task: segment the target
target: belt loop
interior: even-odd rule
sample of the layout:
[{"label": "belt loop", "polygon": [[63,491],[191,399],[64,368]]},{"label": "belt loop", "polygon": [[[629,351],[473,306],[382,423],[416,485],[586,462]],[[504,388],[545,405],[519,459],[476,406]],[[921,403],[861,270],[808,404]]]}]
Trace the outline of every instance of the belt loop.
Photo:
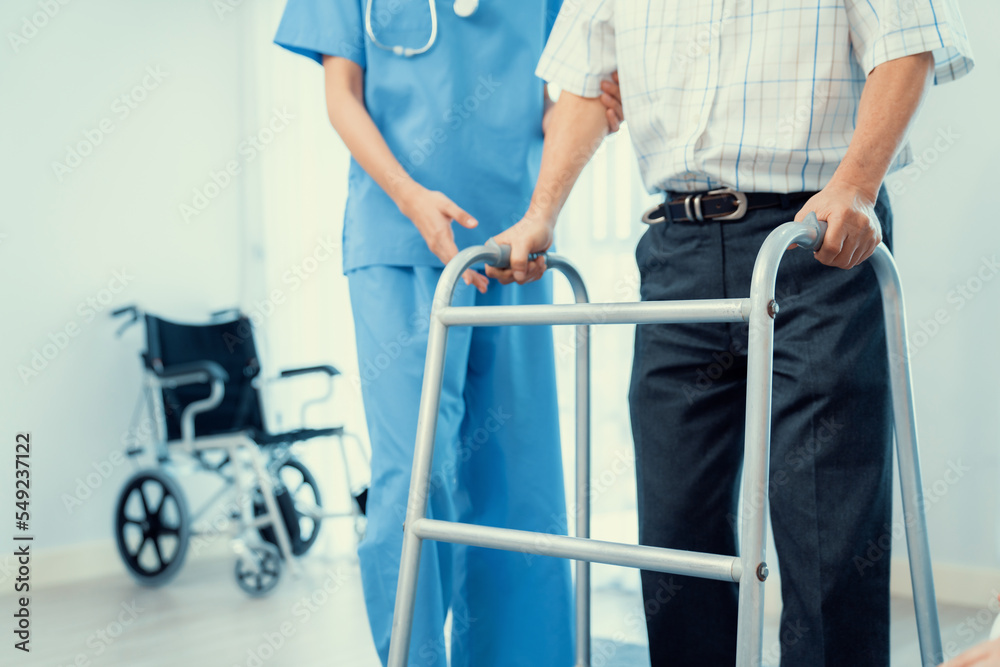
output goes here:
[{"label": "belt loop", "polygon": [[671,192],[667,191],[664,191],[664,198],[662,206],[663,214],[663,222],[669,225],[673,223],[672,214],[670,210],[670,202],[673,198]]},{"label": "belt loop", "polygon": [[688,220],[693,221],[697,221],[694,212],[692,211],[691,204],[694,195],[689,194],[685,196],[684,203],[685,216]]}]

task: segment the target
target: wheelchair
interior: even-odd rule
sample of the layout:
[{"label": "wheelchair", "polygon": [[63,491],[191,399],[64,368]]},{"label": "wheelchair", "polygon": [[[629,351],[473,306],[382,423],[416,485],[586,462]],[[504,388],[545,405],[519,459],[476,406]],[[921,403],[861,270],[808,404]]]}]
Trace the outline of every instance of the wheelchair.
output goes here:
[{"label": "wheelchair", "polygon": [[[218,311],[207,324],[181,324],[127,306],[112,312],[112,318],[129,317],[115,333],[118,337],[141,320],[146,329],[146,350],[141,353],[144,370],[143,388],[134,410],[125,454],[132,461],[149,452],[156,462],[139,468],[126,482],[115,503],[114,530],[118,551],[129,573],[143,586],[161,587],[178,574],[189,551],[204,548],[221,537],[230,537],[237,556],[234,574],[238,586],[252,597],[264,596],[277,586],[285,563],[291,566],[315,544],[324,518],[352,518],[359,541],[363,533],[367,487],[353,488],[345,441],[350,440],[367,466],[371,460],[359,439],[340,426],[305,428],[306,409],[330,399],[338,369],[328,365],[283,370],[275,380],[263,380],[251,319],[234,310]],[[327,392],[302,404],[300,428],[274,433],[264,425],[262,384],[316,374],[327,377]],[[324,512],[318,482],[292,448],[316,438],[337,438],[350,498],[348,512]],[[192,512],[178,478],[182,473],[207,473],[223,484]],[[210,510],[216,510],[211,521],[206,519]]]}]

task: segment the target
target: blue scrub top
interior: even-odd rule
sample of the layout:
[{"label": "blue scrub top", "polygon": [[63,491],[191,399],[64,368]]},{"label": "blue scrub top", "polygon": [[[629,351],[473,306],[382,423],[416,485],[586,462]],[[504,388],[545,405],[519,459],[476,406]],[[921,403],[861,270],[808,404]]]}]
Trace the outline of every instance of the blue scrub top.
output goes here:
[{"label": "blue scrub top", "polygon": [[[437,0],[438,39],[428,52],[407,59],[375,46],[363,28],[367,0],[289,0],[275,38],[276,44],[322,63],[322,54],[346,57],[365,69],[365,100],[367,109],[397,159],[416,181],[428,189],[441,191],[480,222],[474,231],[453,224],[458,248],[481,244],[518,220],[527,209],[539,169],[542,148],[543,82],[533,74],[562,0],[481,0],[478,10],[468,19],[455,15],[452,0]],[[344,271],[371,265],[441,266],[413,225],[371,177],[352,158],[344,226]],[[431,19],[427,0],[372,0],[372,29],[378,41],[387,46],[423,47],[430,35]]]}]

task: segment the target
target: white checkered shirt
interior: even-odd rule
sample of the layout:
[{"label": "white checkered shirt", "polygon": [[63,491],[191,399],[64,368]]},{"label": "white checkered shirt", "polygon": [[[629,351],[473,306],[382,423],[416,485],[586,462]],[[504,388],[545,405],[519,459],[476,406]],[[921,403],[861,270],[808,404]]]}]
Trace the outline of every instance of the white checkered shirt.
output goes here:
[{"label": "white checkered shirt", "polygon": [[[931,51],[935,58],[935,79],[938,84],[959,78],[974,66],[965,27],[955,0],[565,0],[537,69],[539,77],[579,96],[594,97],[600,95],[600,81],[618,69],[625,115],[647,190],[692,191],[726,186],[749,192],[796,192],[822,189],[844,156],[854,131],[861,92],[868,72],[880,64],[896,58]],[[894,169],[910,162],[909,145],[898,156]]]}]

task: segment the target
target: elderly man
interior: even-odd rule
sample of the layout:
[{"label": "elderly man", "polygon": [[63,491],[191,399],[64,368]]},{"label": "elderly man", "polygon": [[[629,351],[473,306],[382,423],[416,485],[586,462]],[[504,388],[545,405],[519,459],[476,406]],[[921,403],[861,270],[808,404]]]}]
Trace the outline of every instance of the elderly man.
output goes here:
[{"label": "elderly man", "polygon": [[[778,293],[784,307],[776,321],[771,486],[771,514],[782,576],[781,663],[784,667],[885,666],[889,661],[889,556],[866,560],[865,550],[891,529],[891,424],[885,339],[876,277],[866,261],[881,240],[890,241],[891,213],[882,180],[911,159],[905,136],[929,84],[958,79],[973,67],[964,25],[954,0],[727,0],[701,1],[580,0],[563,6],[536,73],[563,89],[546,136],[540,177],[526,216],[495,239],[513,245],[511,269],[487,271],[504,282],[536,280],[544,270],[544,258],[529,261],[529,253],[549,248],[557,215],[579,173],[608,130],[600,88],[615,70],[645,185],[666,197],[636,249],[643,300],[739,297],[747,295],[754,258],[768,232],[781,223],[814,212],[830,226],[819,253],[791,252],[779,272]],[[630,401],[638,480],[640,543],[730,555],[737,552],[735,530],[746,389],[746,326],[723,324],[637,326]],[[652,666],[731,666],[735,660],[736,584],[642,572],[644,598],[662,601],[664,589],[672,592],[667,603],[645,605]]]}]

